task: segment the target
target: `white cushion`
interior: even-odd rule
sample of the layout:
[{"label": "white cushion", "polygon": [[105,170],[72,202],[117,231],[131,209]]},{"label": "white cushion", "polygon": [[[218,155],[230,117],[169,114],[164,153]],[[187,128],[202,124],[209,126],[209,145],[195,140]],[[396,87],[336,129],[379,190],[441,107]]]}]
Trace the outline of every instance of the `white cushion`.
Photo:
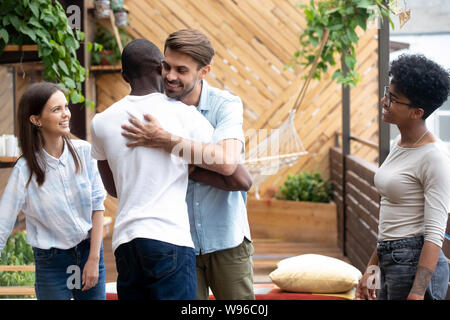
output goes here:
[{"label": "white cushion", "polygon": [[358,282],[362,275],[358,269],[351,265],[341,260],[335,258],[314,254],[305,254],[299,256],[288,258],[280,261],[277,265],[277,269],[272,272],[269,276],[275,284],[283,290],[293,292],[318,293],[335,293],[348,291],[354,287]]}]

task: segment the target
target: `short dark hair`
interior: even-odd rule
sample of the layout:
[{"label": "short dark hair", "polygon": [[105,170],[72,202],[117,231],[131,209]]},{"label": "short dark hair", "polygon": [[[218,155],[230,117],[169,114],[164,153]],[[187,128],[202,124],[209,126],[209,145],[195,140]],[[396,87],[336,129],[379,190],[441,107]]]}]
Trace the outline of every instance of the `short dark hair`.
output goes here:
[{"label": "short dark hair", "polygon": [[448,71],[436,63],[419,54],[403,54],[391,63],[390,74],[393,78],[391,83],[395,85],[395,89],[407,97],[410,101],[412,106],[421,108],[425,111],[422,118],[424,120],[445,102],[448,98],[450,90],[450,75]]},{"label": "short dark hair", "polygon": [[130,79],[137,79],[143,76],[147,75],[153,71],[157,71],[157,68],[160,67],[163,58],[161,52],[155,44],[145,39],[135,39],[126,45],[122,53],[122,72]]},{"label": "short dark hair", "polygon": [[205,66],[210,64],[215,52],[208,38],[202,33],[198,30],[194,29],[183,29],[175,32],[169,35],[165,42],[164,49],[164,53],[168,47],[172,50],[186,54],[193,58],[198,64],[199,69]]}]

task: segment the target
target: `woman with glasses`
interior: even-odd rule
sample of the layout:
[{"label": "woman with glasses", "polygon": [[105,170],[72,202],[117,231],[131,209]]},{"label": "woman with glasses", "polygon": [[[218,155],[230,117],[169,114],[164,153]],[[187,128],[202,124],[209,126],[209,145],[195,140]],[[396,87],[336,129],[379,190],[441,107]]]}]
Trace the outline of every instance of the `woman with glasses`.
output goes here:
[{"label": "woman with glasses", "polygon": [[375,185],[381,195],[377,247],[370,259],[367,269],[357,287],[357,299],[419,300],[424,299],[445,299],[449,280],[449,269],[447,260],[441,249],[445,236],[445,232],[450,205],[450,158],[447,146],[433,135],[426,127],[425,119],[447,100],[450,89],[449,73],[440,66],[421,55],[402,55],[391,64],[390,74],[392,78],[389,87],[385,87],[385,96],[381,101],[383,105],[382,121],[397,125],[400,135],[395,141],[389,155],[377,171],[374,178]]},{"label": "woman with glasses", "polygon": [[106,299],[105,288],[105,270],[102,249],[103,218],[105,193],[95,160],[91,158],[91,145],[84,140],[73,140],[69,139],[71,113],[64,93],[56,84],[40,82],[31,85],[21,97],[18,110],[18,136],[22,154],[12,171],[0,201],[0,253],[12,230],[18,214],[22,210],[26,217],[27,242],[33,247],[35,266],[35,289],[38,300],[102,300]]}]

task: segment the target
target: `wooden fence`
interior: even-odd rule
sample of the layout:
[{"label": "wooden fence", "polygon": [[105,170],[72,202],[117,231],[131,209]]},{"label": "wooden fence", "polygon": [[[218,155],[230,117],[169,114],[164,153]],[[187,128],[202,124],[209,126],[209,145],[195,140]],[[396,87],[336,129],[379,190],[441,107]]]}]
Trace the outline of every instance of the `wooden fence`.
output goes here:
[{"label": "wooden fence", "polygon": [[[362,272],[364,272],[371,255],[374,251],[376,247],[378,228],[380,197],[374,185],[374,176],[377,167],[370,163],[354,155],[343,157],[342,149],[334,147],[330,149],[330,176],[333,187],[333,197],[337,207],[338,239],[338,244],[350,261],[356,267]],[[443,251],[447,258],[450,258],[450,239],[448,236],[450,233],[450,218],[447,224],[446,238],[443,245]],[[343,178],[345,174],[345,191],[343,187]],[[446,298],[450,300],[450,288]],[[345,161],[346,172],[344,172],[343,161]],[[345,198],[345,211],[344,208],[344,196]]]},{"label": "wooden fence", "polygon": [[[302,10],[297,6],[298,0],[207,0],[199,1],[177,0],[134,0],[125,2],[129,10],[129,22],[128,31],[134,38],[146,38],[155,43],[161,50],[168,34],[182,28],[197,28],[208,36],[216,51],[208,81],[211,85],[228,90],[242,98],[244,105],[244,131],[277,128],[286,118],[304,81],[305,70],[299,66],[294,70],[286,69],[299,45],[298,38],[305,25],[305,19]],[[335,132],[341,130],[341,87],[331,80],[333,68],[319,81],[313,81],[295,118],[295,126],[308,152],[293,166],[279,172],[261,185],[261,191],[270,186],[277,187],[284,182],[288,174],[304,171],[319,171],[327,178],[329,174],[328,151],[333,145]],[[363,79],[351,93],[352,135],[376,142],[378,133],[378,82],[377,55],[378,43],[376,39],[377,29],[370,29],[366,32],[358,30],[360,41],[357,51],[357,68]],[[99,112],[129,93],[129,87],[121,78],[120,72],[96,74],[97,106]],[[352,153],[372,162],[376,162],[378,152],[356,143],[352,148]]]}]

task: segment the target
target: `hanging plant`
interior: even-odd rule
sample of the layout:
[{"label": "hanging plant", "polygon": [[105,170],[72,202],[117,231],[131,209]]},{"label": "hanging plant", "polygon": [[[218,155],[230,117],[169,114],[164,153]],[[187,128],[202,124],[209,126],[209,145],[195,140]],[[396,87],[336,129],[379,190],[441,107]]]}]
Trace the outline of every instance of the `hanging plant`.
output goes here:
[{"label": "hanging plant", "polygon": [[81,85],[85,80],[87,71],[78,61],[76,51],[80,46],[80,42],[84,40],[84,33],[79,30],[74,31],[70,28],[65,11],[58,1],[46,0],[3,0],[0,4],[0,56],[7,44],[23,45],[28,44],[37,44],[39,48],[38,55],[42,59],[42,63],[45,67],[44,78],[49,81],[59,84],[67,93],[67,97],[73,104],[85,102],[88,107],[93,108],[94,103],[83,96]]},{"label": "hanging plant", "polygon": [[356,65],[356,57],[355,46],[359,40],[356,30],[358,26],[365,30],[367,29],[367,23],[371,21],[375,22],[380,18],[384,16],[389,17],[389,8],[383,4],[383,0],[325,0],[317,1],[311,0],[309,5],[299,4],[299,7],[303,9],[305,14],[307,24],[299,39],[301,47],[294,55],[294,63],[299,63],[305,66],[311,65],[316,58],[317,53],[317,49],[322,39],[325,30],[328,30],[326,42],[318,60],[313,74],[313,78],[320,80],[322,73],[327,72],[328,68],[336,65],[335,57],[337,53],[344,56],[344,61],[349,70],[345,75],[341,68],[337,69],[332,76],[332,79],[337,81],[337,83],[342,83],[345,87],[350,86],[354,87],[361,77],[355,69]]}]

